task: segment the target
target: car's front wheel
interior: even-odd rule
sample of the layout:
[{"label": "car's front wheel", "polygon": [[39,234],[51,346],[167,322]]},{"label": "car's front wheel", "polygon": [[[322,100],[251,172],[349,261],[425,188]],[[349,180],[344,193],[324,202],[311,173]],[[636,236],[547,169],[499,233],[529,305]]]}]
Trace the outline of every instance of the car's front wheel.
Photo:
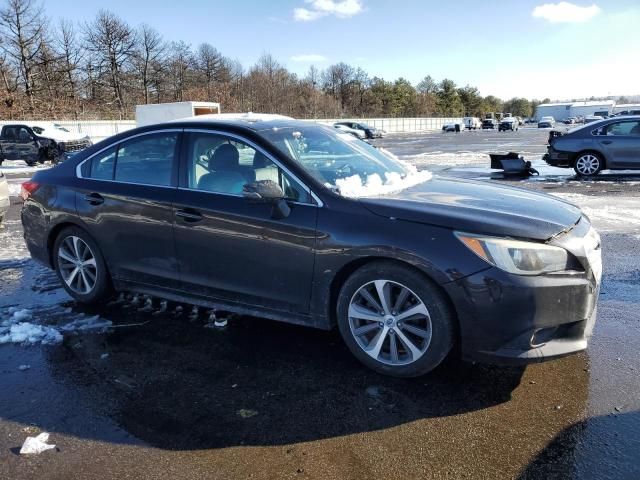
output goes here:
[{"label": "car's front wheel", "polygon": [[342,287],[337,307],[338,325],[344,341],[353,354],[366,366],[383,374],[400,377],[412,377],[425,374],[440,364],[450,351],[453,343],[453,315],[446,299],[430,280],[415,270],[390,262],[374,262],[363,267],[352,274]]},{"label": "car's front wheel", "polygon": [[574,164],[574,169],[577,174],[581,176],[596,176],[604,167],[604,162],[601,156],[593,152],[586,152],[578,155]]},{"label": "car's front wheel", "polygon": [[101,252],[94,240],[83,230],[77,227],[68,227],[61,231],[54,244],[53,255],[56,272],[65,290],[77,301],[84,303],[95,303],[103,301],[109,298],[112,292],[112,286],[111,279]]}]

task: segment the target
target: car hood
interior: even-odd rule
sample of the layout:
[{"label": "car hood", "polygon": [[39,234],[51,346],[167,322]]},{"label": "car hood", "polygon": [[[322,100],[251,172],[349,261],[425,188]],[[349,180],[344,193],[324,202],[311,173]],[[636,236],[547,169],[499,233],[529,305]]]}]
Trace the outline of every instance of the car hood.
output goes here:
[{"label": "car hood", "polygon": [[579,220],[582,214],[579,208],[569,203],[546,194],[536,193],[528,190],[498,185],[492,183],[440,177],[434,177],[430,180],[397,193],[378,197],[368,197],[359,199],[363,206],[375,214],[410,221],[440,226],[466,232],[542,240],[546,240],[573,227]]}]

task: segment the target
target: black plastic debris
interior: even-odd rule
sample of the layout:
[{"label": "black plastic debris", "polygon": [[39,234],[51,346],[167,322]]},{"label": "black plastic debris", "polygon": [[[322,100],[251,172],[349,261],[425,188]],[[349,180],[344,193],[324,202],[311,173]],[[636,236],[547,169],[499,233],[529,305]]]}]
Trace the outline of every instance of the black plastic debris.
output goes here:
[{"label": "black plastic debris", "polygon": [[491,168],[496,169],[503,170],[503,174],[506,176],[526,176],[537,175],[540,173],[532,167],[531,162],[523,160],[525,159],[516,152],[510,152],[506,154],[489,154],[491,161]]}]

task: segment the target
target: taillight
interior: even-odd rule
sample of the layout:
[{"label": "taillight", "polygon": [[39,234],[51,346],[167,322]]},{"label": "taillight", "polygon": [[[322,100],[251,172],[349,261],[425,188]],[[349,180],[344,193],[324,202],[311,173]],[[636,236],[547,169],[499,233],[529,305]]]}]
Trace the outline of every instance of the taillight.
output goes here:
[{"label": "taillight", "polygon": [[21,190],[21,196],[24,201],[25,201],[41,186],[37,182],[29,181],[22,183]]}]

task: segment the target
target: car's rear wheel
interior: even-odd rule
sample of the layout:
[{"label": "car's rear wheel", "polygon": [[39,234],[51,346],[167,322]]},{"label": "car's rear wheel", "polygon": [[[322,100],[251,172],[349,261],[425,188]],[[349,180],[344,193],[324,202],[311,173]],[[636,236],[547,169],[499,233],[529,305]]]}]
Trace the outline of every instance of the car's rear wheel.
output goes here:
[{"label": "car's rear wheel", "polygon": [[83,230],[77,227],[68,227],[61,231],[54,244],[53,255],[56,272],[65,290],[77,301],[84,303],[97,303],[108,299],[112,293],[112,286],[111,279],[101,252],[94,240]]},{"label": "car's rear wheel", "polygon": [[367,265],[356,271],[343,285],[337,305],[338,324],[343,339],[350,350],[363,364],[383,374],[400,377],[412,377],[422,375],[437,367],[450,351],[453,341],[453,314],[444,296],[430,280],[415,270],[390,262],[376,262]]},{"label": "car's rear wheel", "polygon": [[577,174],[581,176],[596,176],[604,167],[604,162],[601,156],[594,152],[585,152],[578,155],[574,163],[574,169]]}]

